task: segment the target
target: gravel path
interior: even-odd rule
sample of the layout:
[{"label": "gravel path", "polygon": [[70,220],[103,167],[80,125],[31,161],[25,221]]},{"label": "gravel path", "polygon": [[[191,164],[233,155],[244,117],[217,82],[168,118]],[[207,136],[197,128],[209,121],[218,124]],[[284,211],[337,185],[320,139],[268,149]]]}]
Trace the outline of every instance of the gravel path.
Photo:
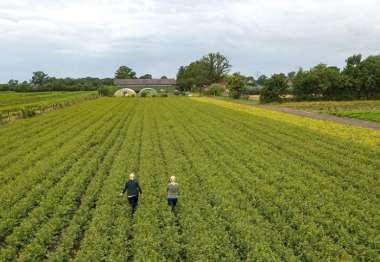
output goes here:
[{"label": "gravel path", "polygon": [[377,130],[380,130],[380,123],[378,123],[367,121],[351,118],[332,116],[334,115],[320,114],[315,112],[311,112],[300,110],[285,107],[281,107],[268,105],[252,105],[253,107],[257,107],[271,110],[278,111],[291,114],[296,115],[307,117],[314,119],[322,120],[331,121],[342,124],[365,128]]}]

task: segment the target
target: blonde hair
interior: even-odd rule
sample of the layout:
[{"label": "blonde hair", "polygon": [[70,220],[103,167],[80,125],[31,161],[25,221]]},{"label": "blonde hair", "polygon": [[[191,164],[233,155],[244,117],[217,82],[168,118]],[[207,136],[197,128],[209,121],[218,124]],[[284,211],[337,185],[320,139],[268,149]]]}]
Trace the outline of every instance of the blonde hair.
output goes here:
[{"label": "blonde hair", "polygon": [[176,181],[176,177],[175,176],[171,176],[170,179],[169,179],[171,183],[175,183]]},{"label": "blonde hair", "polygon": [[129,176],[130,181],[131,180],[134,180],[135,178],[135,174],[133,173],[132,172]]}]

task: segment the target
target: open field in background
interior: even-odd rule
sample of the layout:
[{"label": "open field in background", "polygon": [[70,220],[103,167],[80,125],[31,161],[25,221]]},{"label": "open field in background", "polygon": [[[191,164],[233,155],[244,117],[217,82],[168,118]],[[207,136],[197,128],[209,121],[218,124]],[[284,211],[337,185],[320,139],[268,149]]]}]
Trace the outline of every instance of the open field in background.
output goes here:
[{"label": "open field in background", "polygon": [[97,96],[97,92],[91,91],[76,91],[74,92],[29,92],[25,93],[15,92],[0,92],[0,120],[5,120],[12,117],[19,118],[25,117],[39,113],[52,108],[59,107],[72,104],[84,100],[93,98]]},{"label": "open field in background", "polygon": [[[126,261],[178,261],[182,260],[195,261],[337,261],[379,261],[380,239],[380,150],[378,146],[379,132],[354,131],[343,126],[335,134],[316,128],[315,124],[293,116],[283,119],[280,113],[260,109],[252,113],[253,107],[204,98],[158,98],[101,98],[0,127],[0,261]],[[134,218],[131,218],[127,198],[119,196],[128,174],[135,171],[145,194]],[[176,175],[182,189],[177,214],[171,214],[166,202],[166,183],[170,175]],[[356,143],[346,132],[358,137]]]},{"label": "open field in background", "polygon": [[334,101],[312,102],[297,102],[277,104],[278,106],[282,106],[296,109],[334,115],[338,116],[354,118],[365,120],[369,121],[380,122],[380,100],[361,100],[359,101]]},{"label": "open field in background", "polygon": [[255,105],[259,104],[259,100],[253,99],[234,99],[230,97],[224,96],[210,96],[210,98],[211,98],[223,101],[233,102],[241,104],[251,105]]}]

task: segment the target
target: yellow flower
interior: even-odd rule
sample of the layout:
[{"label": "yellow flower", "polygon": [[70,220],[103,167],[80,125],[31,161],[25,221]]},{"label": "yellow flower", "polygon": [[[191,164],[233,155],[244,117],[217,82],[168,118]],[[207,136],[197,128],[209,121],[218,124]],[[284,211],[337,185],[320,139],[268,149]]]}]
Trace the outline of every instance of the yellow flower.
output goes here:
[{"label": "yellow flower", "polygon": [[271,110],[254,107],[247,105],[241,104],[204,97],[191,97],[194,101],[204,102],[224,107],[230,109],[245,112],[257,116],[264,117],[278,121],[280,121],[297,126],[311,129],[319,132],[323,134],[348,140],[354,143],[357,143],[379,149],[380,143],[380,131],[357,127],[350,126],[337,123],[331,121],[319,120],[309,118],[285,113]]}]

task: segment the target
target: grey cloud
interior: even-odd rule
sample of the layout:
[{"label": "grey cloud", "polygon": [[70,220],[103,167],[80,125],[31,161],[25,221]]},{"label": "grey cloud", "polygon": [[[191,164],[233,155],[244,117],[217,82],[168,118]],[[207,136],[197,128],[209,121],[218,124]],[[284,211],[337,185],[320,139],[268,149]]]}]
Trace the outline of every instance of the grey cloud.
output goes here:
[{"label": "grey cloud", "polygon": [[171,0],[166,1],[150,0],[61,0],[57,1],[3,0],[0,4],[0,48],[2,54],[0,58],[0,83],[12,78],[29,79],[32,71],[43,69],[51,75],[76,77],[90,75],[102,77],[112,76],[117,66],[124,64],[131,66],[140,74],[151,72],[154,76],[166,75],[174,76],[178,67],[191,61],[211,51],[220,51],[229,57],[235,71],[240,71],[246,74],[269,73],[294,70],[299,66],[308,67],[320,62],[341,66],[348,55],[359,52],[365,55],[379,53],[380,19],[376,11],[380,9],[380,2],[373,0],[301,0],[240,0],[236,1],[222,0],[201,1]]}]

